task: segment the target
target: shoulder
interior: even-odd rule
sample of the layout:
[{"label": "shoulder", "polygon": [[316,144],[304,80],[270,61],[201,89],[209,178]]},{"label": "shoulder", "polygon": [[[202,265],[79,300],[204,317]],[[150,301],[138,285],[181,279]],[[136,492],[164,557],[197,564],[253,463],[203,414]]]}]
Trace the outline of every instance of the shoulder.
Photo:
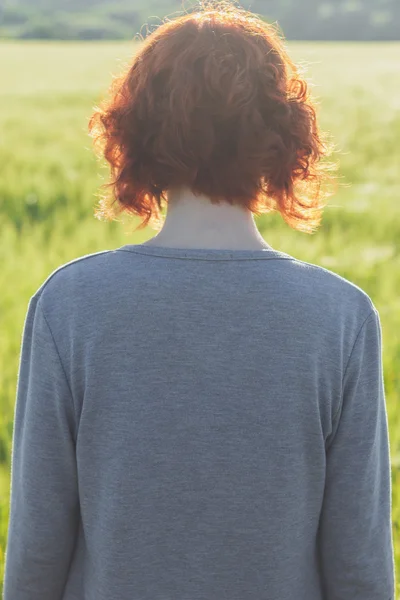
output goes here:
[{"label": "shoulder", "polygon": [[33,295],[32,299],[39,302],[43,305],[54,305],[58,302],[64,304],[68,301],[79,302],[79,298],[88,291],[95,292],[107,283],[107,277],[113,273],[112,266],[118,253],[116,250],[105,250],[81,256],[61,265],[51,272]]},{"label": "shoulder", "polygon": [[291,279],[299,291],[309,298],[316,308],[318,303],[336,305],[338,309],[348,307],[351,311],[355,310],[360,314],[366,316],[376,309],[372,300],[366,291],[356,284],[345,277],[335,272],[316,264],[300,260],[292,256],[291,260],[287,261]]}]

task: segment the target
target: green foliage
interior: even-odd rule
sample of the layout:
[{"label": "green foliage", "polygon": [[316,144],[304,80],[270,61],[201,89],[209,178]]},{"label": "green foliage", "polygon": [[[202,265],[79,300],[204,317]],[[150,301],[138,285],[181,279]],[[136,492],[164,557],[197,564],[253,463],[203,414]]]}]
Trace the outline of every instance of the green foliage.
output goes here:
[{"label": "green foliage", "polygon": [[[30,297],[53,270],[62,264],[79,256],[129,243],[141,243],[156,233],[148,229],[129,236],[129,231],[140,222],[136,219],[126,225],[100,222],[93,217],[97,191],[107,173],[95,158],[86,126],[93,107],[110,81],[110,73],[118,71],[135,50],[133,43],[8,42],[0,44],[0,162],[2,170],[0,181],[0,290],[0,459],[0,581],[6,541],[10,484],[12,427],[22,327]],[[287,46],[293,58],[308,68],[308,79],[320,101],[320,122],[322,128],[331,132],[339,151],[341,185],[327,206],[321,229],[312,236],[291,230],[277,214],[257,217],[257,225],[268,243],[303,260],[331,269],[365,289],[379,310],[382,325],[385,386],[389,420],[393,478],[393,517],[397,571],[400,567],[400,549],[398,530],[400,519],[400,411],[397,404],[400,393],[400,298],[400,206],[397,200],[400,195],[398,168],[400,161],[400,93],[399,44],[291,43]]]},{"label": "green foliage", "polygon": [[[136,0],[133,6],[131,0],[86,0],[82,2],[71,0],[67,3],[62,0],[5,0],[5,5],[0,11],[0,38],[37,39],[131,39],[138,33],[143,25],[154,17],[162,18],[184,11],[191,10],[198,5],[198,0]],[[296,0],[243,0],[240,4],[244,7],[263,16],[270,21],[278,21],[279,25],[287,38],[296,40],[400,40],[400,5],[398,0],[304,0],[300,3]]]}]

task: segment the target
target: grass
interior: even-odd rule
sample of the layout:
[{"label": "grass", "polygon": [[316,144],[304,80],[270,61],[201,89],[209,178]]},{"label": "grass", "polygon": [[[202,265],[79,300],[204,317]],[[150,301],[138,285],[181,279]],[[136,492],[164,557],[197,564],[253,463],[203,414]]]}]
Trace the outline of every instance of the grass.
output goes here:
[{"label": "grass", "polygon": [[[7,530],[12,425],[22,327],[29,299],[49,274],[60,265],[79,256],[129,243],[141,243],[156,233],[150,229],[131,235],[129,224],[99,222],[93,216],[96,192],[106,173],[95,158],[86,129],[91,111],[110,82],[111,74],[118,71],[134,50],[133,43],[8,42],[0,44],[0,162],[2,170],[0,181],[0,263],[0,316],[1,322],[0,359],[0,595]],[[400,179],[398,171],[400,159],[400,67],[397,59],[400,43],[330,43],[288,43],[290,55],[309,69],[307,77],[320,101],[320,124],[331,132],[339,151],[341,185],[326,209],[322,226],[316,234],[308,235],[291,230],[277,214],[257,217],[257,225],[268,243],[303,260],[331,269],[360,286],[370,295],[380,314],[383,334],[383,354],[392,461],[393,516],[396,570],[400,569],[400,551],[398,529],[400,521],[400,411],[397,404],[400,394],[400,245]]]}]

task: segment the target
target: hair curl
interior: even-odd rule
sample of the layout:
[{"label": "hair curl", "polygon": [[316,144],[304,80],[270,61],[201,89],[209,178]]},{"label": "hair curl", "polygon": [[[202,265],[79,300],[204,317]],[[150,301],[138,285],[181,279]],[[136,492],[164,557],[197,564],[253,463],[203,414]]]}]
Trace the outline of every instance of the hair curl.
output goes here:
[{"label": "hair curl", "polygon": [[209,9],[203,6],[199,11],[166,21],[146,38],[124,74],[114,79],[110,89],[111,97],[94,110],[89,122],[89,132],[111,168],[111,181],[102,187],[111,188],[112,193],[102,197],[95,216],[112,220],[123,211],[143,217],[139,230],[149,224],[160,227],[161,200],[167,201],[168,189],[186,186],[194,193],[208,196],[212,203],[226,202],[243,206],[257,214],[278,210],[286,222],[295,229],[311,233],[320,225],[324,200],[330,193],[321,191],[321,183],[333,177],[328,173],[335,165],[320,160],[331,151],[317,125],[315,104],[310,98],[307,84],[287,54],[277,29],[249,12],[224,2]]}]

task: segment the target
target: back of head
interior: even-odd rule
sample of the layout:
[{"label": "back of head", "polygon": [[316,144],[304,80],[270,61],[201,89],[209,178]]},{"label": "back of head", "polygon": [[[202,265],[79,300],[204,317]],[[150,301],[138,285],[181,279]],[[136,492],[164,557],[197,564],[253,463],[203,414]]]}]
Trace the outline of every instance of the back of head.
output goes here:
[{"label": "back of head", "polygon": [[245,207],[257,214],[277,209],[292,228],[310,233],[319,225],[323,208],[321,182],[332,178],[328,173],[332,166],[319,161],[331,151],[318,128],[315,106],[310,97],[306,81],[302,79],[286,51],[277,29],[254,15],[223,1],[215,5],[204,5],[199,11],[166,21],[144,40],[126,72],[113,82],[110,98],[91,117],[89,129],[111,167],[112,179],[107,186],[113,193],[101,199],[100,217],[112,218],[122,210],[144,217],[141,229],[150,221],[159,223],[162,204],[169,189],[184,186],[217,202],[224,201]]}]

